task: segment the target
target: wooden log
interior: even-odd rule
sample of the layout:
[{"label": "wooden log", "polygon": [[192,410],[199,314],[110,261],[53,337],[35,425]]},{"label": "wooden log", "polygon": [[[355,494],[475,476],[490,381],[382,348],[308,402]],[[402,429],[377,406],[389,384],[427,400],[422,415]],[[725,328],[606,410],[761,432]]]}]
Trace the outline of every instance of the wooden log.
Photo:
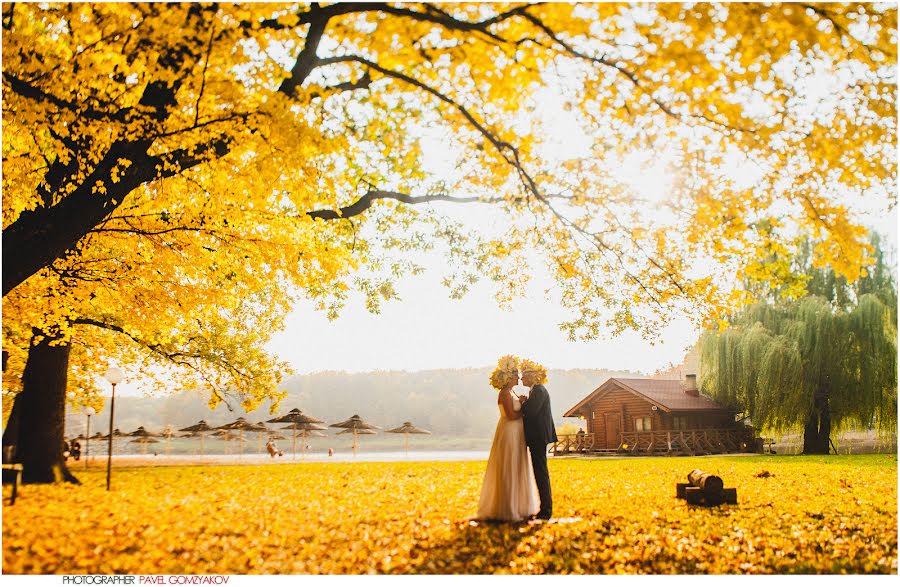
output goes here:
[{"label": "wooden log", "polygon": [[694,469],[688,475],[688,480],[689,484],[702,490],[706,497],[715,499],[716,497],[721,495],[724,488],[724,484],[721,478],[717,476],[708,474],[698,469]]}]

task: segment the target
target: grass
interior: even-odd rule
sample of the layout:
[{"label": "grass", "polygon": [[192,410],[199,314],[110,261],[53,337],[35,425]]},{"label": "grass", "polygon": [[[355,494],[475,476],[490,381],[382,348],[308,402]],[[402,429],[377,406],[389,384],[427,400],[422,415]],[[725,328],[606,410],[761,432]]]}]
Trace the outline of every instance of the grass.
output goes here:
[{"label": "grass", "polygon": [[[123,467],[113,471],[113,492],[106,493],[104,470],[79,472],[83,485],[24,486],[15,506],[3,505],[3,573],[260,574],[337,573],[683,573],[897,573],[897,463],[895,455],[859,455],[816,457],[778,456],[742,457],[594,459],[550,459],[557,524],[479,524],[468,519],[475,514],[485,463],[481,462],[379,463],[325,463],[217,466]],[[674,497],[675,487],[693,467],[719,475],[738,492],[738,506],[692,507]]]}]

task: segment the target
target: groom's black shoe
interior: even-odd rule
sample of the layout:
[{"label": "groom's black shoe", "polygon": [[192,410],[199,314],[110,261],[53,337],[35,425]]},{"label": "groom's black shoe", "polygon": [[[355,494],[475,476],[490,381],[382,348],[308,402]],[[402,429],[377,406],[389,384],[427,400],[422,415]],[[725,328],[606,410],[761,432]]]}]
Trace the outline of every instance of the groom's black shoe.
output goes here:
[{"label": "groom's black shoe", "polygon": [[547,520],[551,519],[551,513],[541,512],[532,517],[535,519]]}]

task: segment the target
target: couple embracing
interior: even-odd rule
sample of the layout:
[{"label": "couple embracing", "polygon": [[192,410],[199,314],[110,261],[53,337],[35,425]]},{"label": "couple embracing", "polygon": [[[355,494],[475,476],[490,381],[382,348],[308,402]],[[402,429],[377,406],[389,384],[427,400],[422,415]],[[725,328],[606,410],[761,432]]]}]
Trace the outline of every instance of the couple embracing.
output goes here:
[{"label": "couple embracing", "polygon": [[[547,444],[558,441],[551,413],[549,394],[543,384],[546,380],[546,370],[541,366],[528,360],[520,360],[511,356],[503,356],[490,378],[491,386],[499,390],[498,401],[500,416],[493,440],[476,517],[481,520],[518,521],[535,518],[551,519],[552,503],[549,474],[547,466]],[[519,383],[520,371],[522,384],[530,388],[528,396],[515,395],[512,390]]]}]

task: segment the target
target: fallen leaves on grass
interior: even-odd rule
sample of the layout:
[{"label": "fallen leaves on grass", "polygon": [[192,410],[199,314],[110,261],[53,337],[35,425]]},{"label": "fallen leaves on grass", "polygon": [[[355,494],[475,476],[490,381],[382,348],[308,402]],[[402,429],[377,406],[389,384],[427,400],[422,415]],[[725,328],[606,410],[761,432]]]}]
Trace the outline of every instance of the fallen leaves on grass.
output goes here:
[{"label": "fallen leaves on grass", "polygon": [[[473,524],[485,463],[320,463],[252,466],[133,467],[114,470],[113,491],[107,494],[102,470],[79,472],[83,485],[25,486],[14,506],[3,505],[3,573],[254,574],[363,573],[897,573],[897,472],[895,456],[747,457],[550,460],[555,513],[565,524]],[[692,507],[675,498],[675,487],[694,467],[722,477],[727,486],[738,488],[739,504],[708,508]],[[772,474],[764,480],[757,473],[762,465]],[[845,479],[866,479],[851,485]]]}]

